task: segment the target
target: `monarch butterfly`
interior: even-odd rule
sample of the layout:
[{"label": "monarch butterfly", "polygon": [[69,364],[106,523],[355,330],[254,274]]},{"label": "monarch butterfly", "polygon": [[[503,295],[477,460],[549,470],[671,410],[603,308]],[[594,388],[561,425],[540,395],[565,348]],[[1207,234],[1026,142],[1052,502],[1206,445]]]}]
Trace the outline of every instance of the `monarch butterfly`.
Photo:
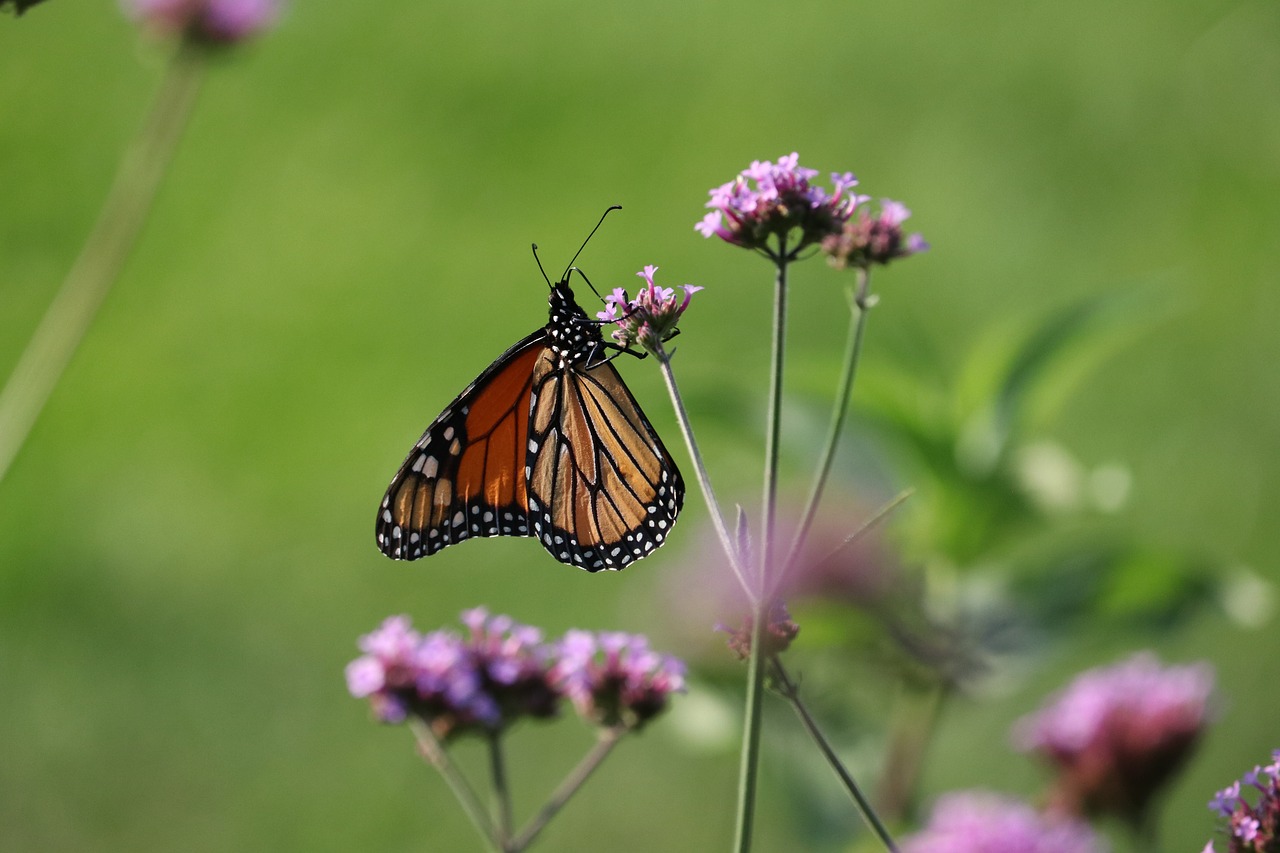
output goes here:
[{"label": "monarch butterfly", "polygon": [[379,507],[376,529],[377,547],[392,559],[414,560],[473,537],[533,536],[560,562],[592,571],[621,569],[660,547],[682,508],[684,487],[678,468],[613,365],[599,323],[588,318],[569,288],[572,261],[557,284],[550,285],[548,323],[504,352],[430,424],[395,475]]}]

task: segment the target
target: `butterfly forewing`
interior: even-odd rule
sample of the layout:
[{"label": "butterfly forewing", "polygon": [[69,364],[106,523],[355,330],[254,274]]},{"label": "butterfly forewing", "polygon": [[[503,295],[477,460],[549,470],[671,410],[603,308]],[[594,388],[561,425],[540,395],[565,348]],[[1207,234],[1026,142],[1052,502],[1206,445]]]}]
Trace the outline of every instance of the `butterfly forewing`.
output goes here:
[{"label": "butterfly forewing", "polygon": [[608,358],[599,324],[589,320],[575,300],[566,280],[552,286],[548,324],[504,353],[432,423],[410,453],[388,489],[378,512],[377,539],[380,550],[394,559],[416,559],[468,538],[494,536],[535,536],[557,560],[592,571],[621,569],[662,545],[682,506],[683,486],[677,467]]},{"label": "butterfly forewing", "polygon": [[427,429],[412,449],[384,496],[376,526],[378,546],[383,553],[395,559],[416,559],[468,538],[506,535],[529,536],[525,460],[533,366],[546,349],[543,329],[515,345],[476,379]]}]

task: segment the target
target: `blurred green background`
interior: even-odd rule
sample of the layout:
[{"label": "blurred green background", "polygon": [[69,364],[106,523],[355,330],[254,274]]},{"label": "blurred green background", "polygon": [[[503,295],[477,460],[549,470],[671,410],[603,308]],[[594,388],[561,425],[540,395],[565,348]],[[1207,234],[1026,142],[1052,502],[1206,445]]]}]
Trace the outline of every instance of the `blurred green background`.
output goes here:
[{"label": "blurred green background", "polygon": [[[479,603],[558,633],[570,627],[643,631],[677,654],[695,654],[667,604],[704,553],[706,513],[694,496],[667,548],[623,573],[593,576],[558,565],[530,540],[487,540],[414,564],[391,564],[373,548],[373,513],[389,478],[426,423],[503,348],[546,321],[544,288],[528,248],[536,240],[549,271],[561,269],[607,204],[624,204],[579,260],[598,287],[634,286],[641,265],[660,264],[659,283],[706,285],[684,325],[676,365],[722,501],[757,504],[771,271],[755,257],[694,234],[707,191],[751,162],[798,150],[805,166],[858,173],[864,191],[905,200],[934,249],[878,275],[863,380],[836,491],[859,496],[859,513],[915,479],[876,436],[864,400],[929,388],[959,408],[984,361],[1059,309],[1118,294],[1138,305],[1089,362],[1055,376],[1025,437],[1063,448],[1084,467],[1120,466],[1133,485],[1109,527],[1209,579],[1199,600],[1172,619],[1080,621],[1036,649],[998,689],[951,703],[933,744],[920,795],[982,785],[1033,797],[1045,774],[1008,748],[1007,727],[1077,670],[1151,646],[1168,661],[1212,660],[1220,673],[1220,717],[1161,815],[1167,850],[1200,849],[1214,827],[1204,801],[1279,744],[1280,648],[1269,611],[1280,517],[1280,339],[1273,327],[1280,305],[1280,7],[1273,2],[893,3],[334,3],[295,2],[276,31],[216,63],[141,241],[0,491],[0,850],[444,850],[480,848],[444,785],[415,756],[405,730],[374,727],[341,679],[357,638],[389,613],[409,613],[426,630]],[[145,116],[165,60],[112,5],[50,0],[19,18],[0,16],[0,374],[7,375],[90,229],[124,149]],[[725,849],[732,834],[737,735],[695,736],[713,691],[695,688],[682,711],[621,748],[544,836],[544,850]],[[804,490],[843,338],[843,279],[817,260],[796,268],[784,463],[790,492]],[[845,849],[858,828],[821,765],[800,782],[776,751],[765,756],[758,849]],[[513,742],[517,807],[527,813],[591,741],[570,721],[517,731]],[[624,363],[623,374],[687,472],[670,409],[652,363]],[[854,768],[873,775],[885,719],[864,711]],[[789,710],[770,705],[765,740],[801,751]],[[813,691],[858,671],[853,659],[813,671]],[[927,499],[900,514],[908,538]],[[1231,606],[1242,588],[1254,609]]]}]

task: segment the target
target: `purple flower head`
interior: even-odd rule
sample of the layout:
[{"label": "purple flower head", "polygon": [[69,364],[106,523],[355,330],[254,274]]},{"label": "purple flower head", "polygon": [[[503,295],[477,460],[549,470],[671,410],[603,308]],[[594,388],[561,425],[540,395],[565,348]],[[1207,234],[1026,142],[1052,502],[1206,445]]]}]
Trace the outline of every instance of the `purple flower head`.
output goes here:
[{"label": "purple flower head", "polygon": [[927,827],[901,842],[901,853],[1103,853],[1108,847],[1085,823],[1066,817],[1041,814],[1025,803],[1002,795],[983,791],[962,791],[944,795],[935,803]]},{"label": "purple flower head", "polygon": [[492,700],[499,712],[502,724],[506,724],[521,716],[553,717],[558,710],[559,694],[548,682],[553,648],[542,644],[542,633],[539,629],[517,623],[507,615],[490,615],[483,607],[463,612],[461,619],[471,633],[465,644],[467,655],[479,677],[481,688]]},{"label": "purple flower head", "polygon": [[470,630],[470,638],[465,640],[452,632],[442,630],[423,635],[413,630],[406,616],[389,617],[377,630],[361,638],[358,645],[365,654],[346,666],[348,689],[357,698],[369,698],[376,719],[389,723],[401,723],[411,714],[428,723],[440,738],[453,737],[473,731],[492,732],[509,725],[521,716],[547,717],[555,713],[559,696],[548,687],[547,678],[551,649],[541,644],[540,632],[502,616],[490,616],[482,607],[464,613],[461,619]]},{"label": "purple flower head", "polygon": [[831,265],[839,269],[854,267],[865,269],[876,263],[887,264],[892,260],[925,251],[930,247],[919,233],[904,235],[902,225],[910,215],[910,211],[901,203],[883,198],[879,215],[873,215],[865,208],[860,209],[855,217],[848,219],[838,233],[828,235],[821,243]]},{"label": "purple flower head", "polygon": [[595,633],[575,630],[567,633],[559,645],[559,658],[553,670],[553,677],[583,718],[600,726],[639,729],[666,708],[672,693],[684,691],[685,664],[675,657],[654,652],[644,636],[613,632]]},{"label": "purple flower head", "polygon": [[[1272,764],[1265,766],[1256,766],[1240,780],[1217,792],[1207,806],[1227,820],[1228,839],[1226,853],[1274,853],[1280,849],[1280,749],[1272,752]],[[1243,789],[1251,789],[1257,793],[1246,798]],[[1214,849],[1211,841],[1202,853]],[[1251,805],[1249,798],[1256,800]]]},{"label": "purple flower head", "polygon": [[1086,671],[1036,712],[1018,721],[1013,740],[1021,750],[1038,753],[1057,768],[1055,794],[1059,807],[1082,814],[1111,813],[1131,822],[1140,822],[1153,796],[1171,779],[1189,757],[1210,718],[1214,676],[1208,664],[1162,667],[1152,653],[1141,653],[1113,666]]},{"label": "purple flower head", "polygon": [[[832,174],[832,193],[810,183],[819,172],[798,166],[798,154],[793,152],[774,163],[755,161],[733,180],[710,191],[710,201],[705,205],[713,210],[694,226],[705,237],[717,236],[731,244],[759,250],[771,255],[783,252],[790,256],[800,249],[838,233],[854,211],[867,197],[850,192],[857,182],[851,172]],[[776,249],[770,245],[771,237],[778,244]]]},{"label": "purple flower head", "polygon": [[611,336],[619,345],[625,347],[637,342],[647,350],[661,356],[661,344],[676,334],[676,324],[690,303],[692,295],[704,288],[688,284],[682,285],[683,298],[678,297],[675,289],[659,287],[653,282],[658,266],[648,265],[637,274],[647,282],[637,293],[635,299],[629,299],[624,288],[617,288],[605,298],[606,308],[596,314],[599,320],[618,324]]},{"label": "purple flower head", "polygon": [[252,36],[274,23],[279,13],[279,0],[121,0],[126,13],[149,29],[166,36],[181,36],[204,44],[232,44]]}]

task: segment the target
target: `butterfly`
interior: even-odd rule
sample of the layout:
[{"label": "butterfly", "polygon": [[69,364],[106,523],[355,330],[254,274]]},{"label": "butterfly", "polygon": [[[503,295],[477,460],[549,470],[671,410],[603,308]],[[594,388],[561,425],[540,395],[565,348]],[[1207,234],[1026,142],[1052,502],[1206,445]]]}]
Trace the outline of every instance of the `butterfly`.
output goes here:
[{"label": "butterfly", "polygon": [[376,537],[379,550],[393,559],[415,560],[472,537],[532,536],[558,561],[590,571],[619,570],[662,545],[683,505],[684,485],[676,465],[611,361],[620,348],[603,340],[601,322],[590,319],[576,301],[569,282],[573,261],[549,292],[549,322],[505,351],[428,426],[391,482],[378,510]]}]

